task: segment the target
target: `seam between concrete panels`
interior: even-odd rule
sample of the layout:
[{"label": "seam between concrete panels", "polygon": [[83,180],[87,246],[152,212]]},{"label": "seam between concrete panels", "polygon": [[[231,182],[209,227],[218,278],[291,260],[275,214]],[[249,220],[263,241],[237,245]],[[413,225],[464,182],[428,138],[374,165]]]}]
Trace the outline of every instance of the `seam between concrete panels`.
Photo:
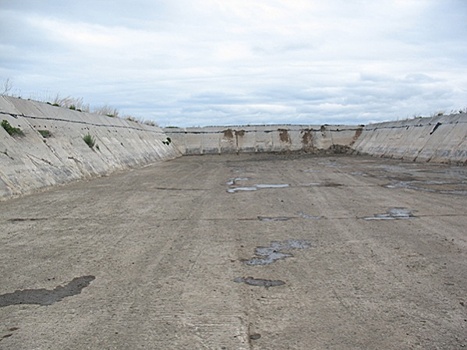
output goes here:
[{"label": "seam between concrete panels", "polygon": [[76,121],[65,119],[60,118],[44,117],[39,117],[31,116],[20,114],[9,113],[0,111],[0,114],[9,115],[15,118],[21,117],[29,119],[42,120],[59,121],[69,123],[88,125],[100,127],[110,127],[117,128],[130,129],[148,132],[164,135],[166,134],[162,131],[150,130],[136,127],[119,125],[111,124],[102,124],[92,123],[84,121]]}]

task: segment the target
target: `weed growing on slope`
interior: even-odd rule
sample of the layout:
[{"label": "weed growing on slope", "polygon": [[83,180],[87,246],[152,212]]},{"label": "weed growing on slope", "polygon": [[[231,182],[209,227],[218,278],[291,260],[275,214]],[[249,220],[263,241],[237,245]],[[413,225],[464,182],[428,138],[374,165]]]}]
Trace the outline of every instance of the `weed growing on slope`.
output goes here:
[{"label": "weed growing on slope", "polygon": [[13,127],[7,120],[3,120],[1,123],[1,125],[10,136],[24,136],[24,132],[19,128]]},{"label": "weed growing on slope", "polygon": [[42,130],[37,130],[41,135],[43,138],[47,138],[51,137],[52,134],[51,133],[49,130],[45,130],[41,129]]},{"label": "weed growing on slope", "polygon": [[92,150],[95,144],[95,140],[89,133],[87,134],[83,137],[83,140]]}]

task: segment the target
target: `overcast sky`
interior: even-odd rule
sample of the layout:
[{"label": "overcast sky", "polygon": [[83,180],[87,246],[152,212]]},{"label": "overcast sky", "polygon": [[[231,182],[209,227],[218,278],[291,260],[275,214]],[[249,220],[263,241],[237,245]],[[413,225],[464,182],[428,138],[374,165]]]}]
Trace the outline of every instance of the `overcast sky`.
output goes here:
[{"label": "overcast sky", "polygon": [[467,108],[467,0],[164,0],[0,0],[0,82],[10,79],[13,85],[11,93],[26,98],[49,100],[56,95],[82,97],[92,108],[106,104],[116,107],[122,113],[157,122],[162,126],[189,126],[278,123],[299,124],[364,123],[400,119],[417,115],[427,116],[437,111],[448,112]]}]

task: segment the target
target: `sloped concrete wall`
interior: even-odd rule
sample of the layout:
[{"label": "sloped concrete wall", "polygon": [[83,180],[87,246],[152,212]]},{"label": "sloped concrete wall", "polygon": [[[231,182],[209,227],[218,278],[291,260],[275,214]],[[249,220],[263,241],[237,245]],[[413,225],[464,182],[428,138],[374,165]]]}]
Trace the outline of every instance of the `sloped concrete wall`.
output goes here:
[{"label": "sloped concrete wall", "polygon": [[[30,192],[37,189],[64,183],[79,179],[109,174],[114,171],[155,162],[172,159],[182,155],[173,144],[162,143],[168,138],[160,128],[115,118],[75,111],[38,102],[0,96],[0,121],[6,120],[14,127],[18,127],[24,132],[24,136],[11,136],[0,126],[0,199]],[[96,141],[96,145],[92,150],[82,139],[86,134],[90,134]],[[52,136],[44,138],[38,130],[48,130]]]},{"label": "sloped concrete wall", "polygon": [[165,128],[164,130],[183,154],[188,155],[235,153],[272,152],[295,151],[303,150],[308,151],[327,149],[334,145],[349,146],[353,145],[363,130],[363,125],[358,126],[338,125],[270,125],[268,126],[246,126],[224,127],[180,128]]},{"label": "sloped concrete wall", "polygon": [[284,125],[217,127],[187,128],[169,128],[163,129],[183,154],[188,155],[258,152],[308,151],[325,150],[337,145],[350,147],[357,152],[379,157],[386,157],[414,161],[461,164],[467,164],[467,114],[463,113],[446,116],[438,116],[430,118],[419,118],[415,119],[356,126],[342,125]]},{"label": "sloped concrete wall", "polygon": [[387,157],[412,161],[462,164],[467,165],[467,114],[464,113],[446,116],[438,116],[430,118],[418,118],[409,120],[371,124],[364,127],[360,136],[352,146],[356,151],[380,157]]}]

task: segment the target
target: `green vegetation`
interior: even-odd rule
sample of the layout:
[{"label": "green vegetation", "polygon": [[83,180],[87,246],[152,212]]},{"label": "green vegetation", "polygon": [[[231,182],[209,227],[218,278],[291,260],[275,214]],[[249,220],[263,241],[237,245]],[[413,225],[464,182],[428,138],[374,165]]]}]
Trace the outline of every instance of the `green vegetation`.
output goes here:
[{"label": "green vegetation", "polygon": [[92,150],[95,145],[95,140],[89,133],[87,134],[83,137],[83,140]]},{"label": "green vegetation", "polygon": [[52,136],[51,132],[48,130],[37,130],[41,135],[44,138],[48,138]]},{"label": "green vegetation", "polygon": [[10,136],[23,136],[24,134],[24,132],[19,128],[11,126],[11,125],[7,120],[3,120],[1,123],[1,125]]}]

